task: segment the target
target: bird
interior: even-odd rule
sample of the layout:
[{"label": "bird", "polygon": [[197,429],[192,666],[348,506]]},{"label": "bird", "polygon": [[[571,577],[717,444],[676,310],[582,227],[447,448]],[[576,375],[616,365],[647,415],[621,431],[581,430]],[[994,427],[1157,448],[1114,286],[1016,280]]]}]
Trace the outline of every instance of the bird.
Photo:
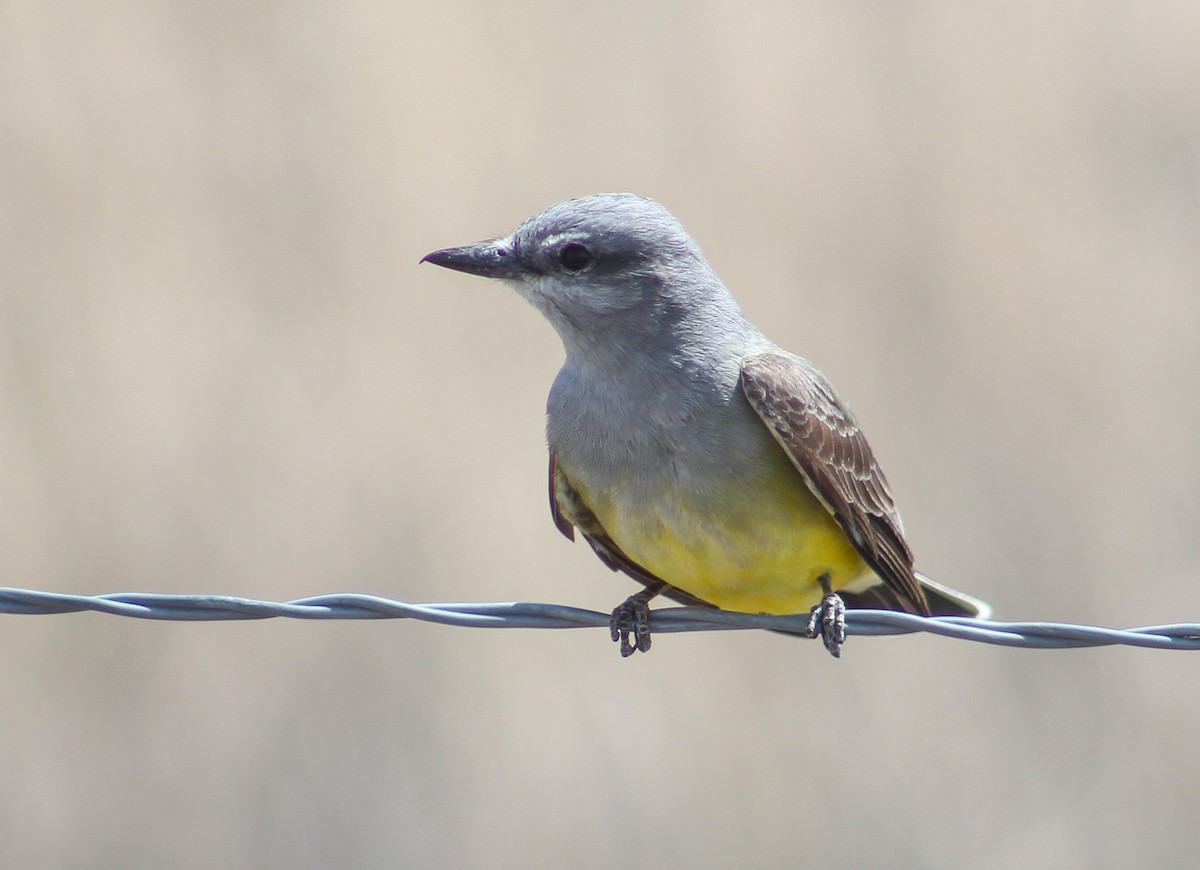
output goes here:
[{"label": "bird", "polygon": [[806,635],[820,636],[835,657],[845,640],[845,607],[868,607],[928,615],[987,617],[988,604],[919,575],[889,485],[850,408],[815,364],[778,346],[749,320],[678,220],[657,201],[630,193],[604,193],[563,200],[528,218],[510,235],[428,253],[420,262],[502,281],[539,310],[559,335],[566,357],[549,391],[546,409],[550,509],[554,525],[571,541],[578,531],[603,563],[644,586],[611,612],[610,630],[624,657],[651,649],[649,601],[661,594],[683,604],[750,613],[811,614]]}]

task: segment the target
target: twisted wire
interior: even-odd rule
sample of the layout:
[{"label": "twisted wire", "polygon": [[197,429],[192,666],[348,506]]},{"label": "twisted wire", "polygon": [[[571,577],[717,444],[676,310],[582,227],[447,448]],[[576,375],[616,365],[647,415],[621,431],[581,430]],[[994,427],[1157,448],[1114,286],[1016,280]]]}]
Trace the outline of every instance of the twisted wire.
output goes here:
[{"label": "twisted wire", "polygon": [[[35,615],[94,612],[142,619],[192,621],[247,620],[281,618],[318,620],[373,619],[412,619],[455,626],[483,628],[566,628],[609,627],[609,614],[562,605],[520,602],[411,604],[370,595],[348,593],[323,595],[279,603],[234,596],[166,594],[128,592],[89,596],[0,587],[0,614]],[[846,612],[847,634],[862,636],[902,635],[921,632],[982,643],[1025,648],[1072,648],[1119,645],[1161,649],[1200,649],[1200,624],[1173,624],[1120,629],[1051,622],[1002,622],[959,617],[927,617],[881,610],[850,610]],[[740,613],[696,607],[672,607],[652,610],[650,627],[653,634],[694,631],[766,629],[804,635],[809,614],[778,616]]]}]

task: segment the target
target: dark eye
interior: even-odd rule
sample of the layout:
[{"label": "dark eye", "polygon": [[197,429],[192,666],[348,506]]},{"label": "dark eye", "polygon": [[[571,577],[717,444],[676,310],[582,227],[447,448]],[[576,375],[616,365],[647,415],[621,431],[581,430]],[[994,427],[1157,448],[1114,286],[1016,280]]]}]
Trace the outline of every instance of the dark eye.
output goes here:
[{"label": "dark eye", "polygon": [[565,271],[573,273],[581,272],[594,262],[594,257],[588,248],[578,243],[571,243],[566,245],[559,251],[558,258],[561,265]]}]

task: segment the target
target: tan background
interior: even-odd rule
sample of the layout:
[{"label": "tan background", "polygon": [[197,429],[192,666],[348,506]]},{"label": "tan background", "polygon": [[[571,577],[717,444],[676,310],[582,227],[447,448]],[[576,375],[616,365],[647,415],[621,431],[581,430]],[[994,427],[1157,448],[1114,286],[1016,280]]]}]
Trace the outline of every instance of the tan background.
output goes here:
[{"label": "tan background", "polygon": [[[541,402],[562,353],[549,327],[508,290],[416,263],[427,250],[499,234],[551,201],[602,189],[655,196],[682,219],[752,316],[781,343],[818,361],[854,404],[893,482],[922,568],[992,601],[1001,617],[1130,625],[1200,620],[1200,13],[1196,4],[952,3],[607,4],[20,2],[0,4],[0,584],[60,591],[224,593],[279,599],[350,590],[415,601],[540,599],[608,610],[632,588],[553,530],[545,505]],[[1200,654],[1128,650],[1012,651],[932,638],[854,641],[837,664],[814,645],[753,632],[662,637],[650,656],[623,662],[601,632],[485,632],[397,622],[180,624],[83,615],[0,618],[0,863],[13,867],[763,866],[1060,867],[1188,866],[1200,847]]]}]

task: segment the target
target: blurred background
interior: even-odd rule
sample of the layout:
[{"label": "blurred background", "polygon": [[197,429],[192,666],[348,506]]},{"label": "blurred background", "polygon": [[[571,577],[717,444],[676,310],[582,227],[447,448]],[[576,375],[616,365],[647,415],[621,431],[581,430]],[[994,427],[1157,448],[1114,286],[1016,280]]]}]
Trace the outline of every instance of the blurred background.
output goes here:
[{"label": "blurred background", "polygon": [[[66,592],[222,593],[282,600],[344,590],[418,601],[535,600],[609,610],[634,588],[554,531],[546,506],[542,402],[562,355],[552,330],[510,290],[416,263],[428,250],[505,233],[550,202],[595,191],[630,190],[657,198],[680,218],[751,316],[778,342],[818,362],[853,404],[891,480],[922,570],[994,603],[998,617],[1127,626],[1200,620],[1200,13],[1194,3],[766,3],[760,4],[56,2],[0,4],[0,584]],[[804,864],[946,868],[1190,866],[1200,845],[1200,657],[1176,651],[1015,651],[928,637],[852,640],[838,663],[813,643],[753,632],[661,636],[650,655],[622,661],[604,633],[465,630],[414,623],[151,623],[91,614],[0,618],[0,861],[11,867],[784,866]]]}]

